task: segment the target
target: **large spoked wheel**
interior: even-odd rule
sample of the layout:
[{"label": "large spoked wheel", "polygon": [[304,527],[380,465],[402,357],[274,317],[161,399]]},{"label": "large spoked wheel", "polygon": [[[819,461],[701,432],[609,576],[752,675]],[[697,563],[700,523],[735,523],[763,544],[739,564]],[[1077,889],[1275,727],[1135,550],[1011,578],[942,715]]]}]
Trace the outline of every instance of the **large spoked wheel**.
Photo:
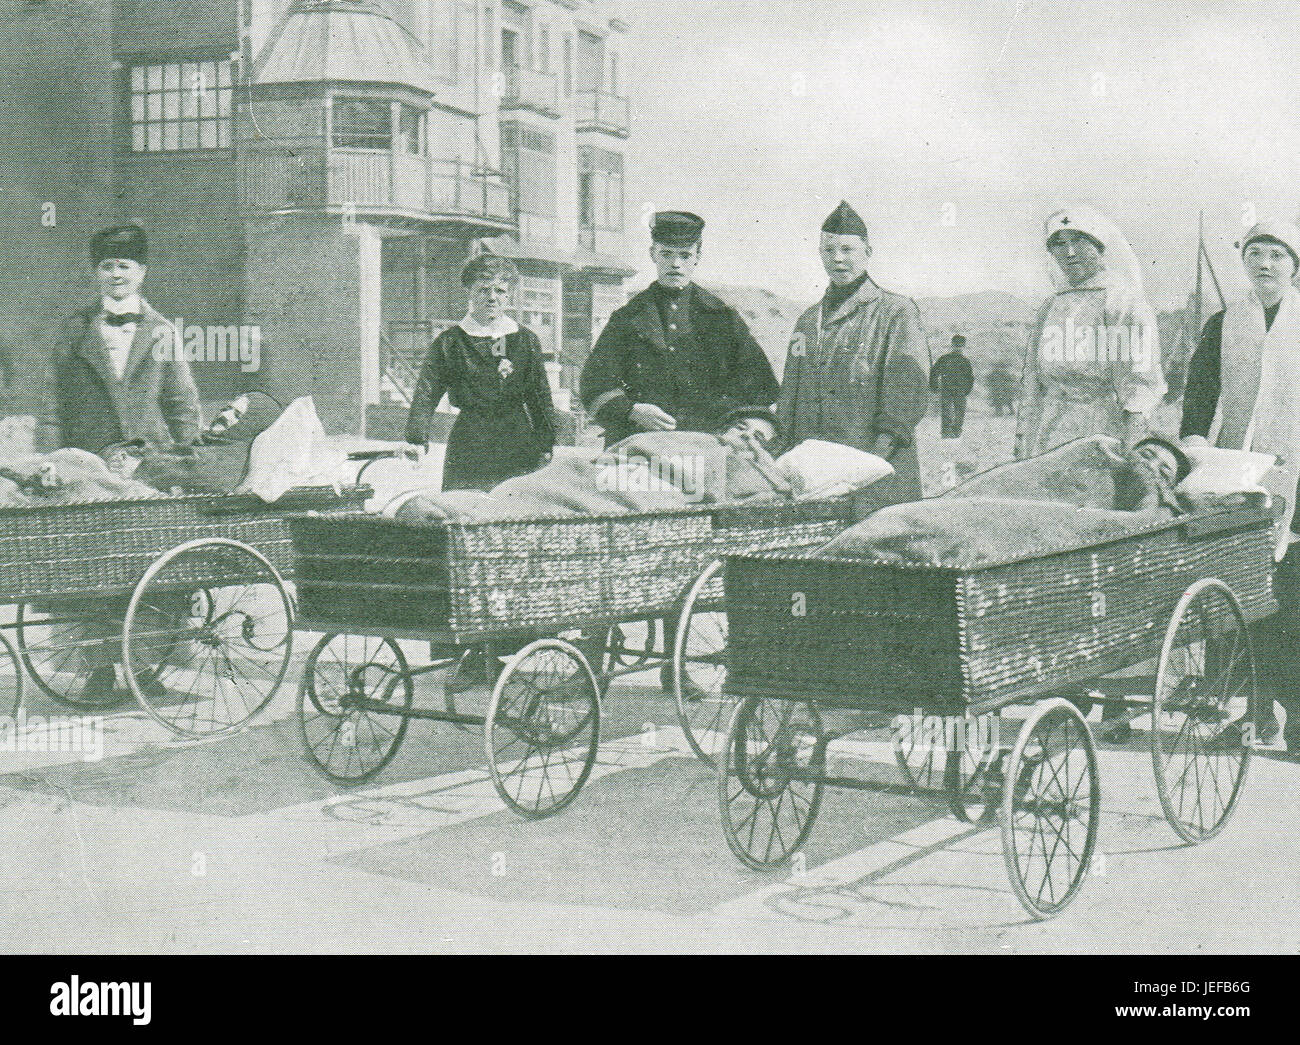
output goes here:
[{"label": "large spoked wheel", "polygon": [[719,560],[711,564],[694,583],[686,596],[677,624],[672,665],[672,683],[679,724],[689,745],[699,759],[713,766],[734,704],[724,695],[728,633],[728,620],[724,609],[711,607],[705,599],[709,587],[717,582],[725,563]]},{"label": "large spoked wheel", "polygon": [[164,554],[149,567],[132,595],[123,624],[122,661],[127,682],[139,705],[150,717],[179,736],[198,739],[228,735],[240,729],[268,705],[284,679],[292,651],[293,603],[277,570],[260,552],[238,541],[210,537],[183,544]]},{"label": "large spoked wheel", "polygon": [[758,871],[783,865],[804,844],[815,823],[823,796],[826,740],[817,706],[806,701],[771,700],[751,697],[740,702],[732,715],[722,750],[718,770],[720,811],[727,844],[742,863]]},{"label": "large spoked wheel", "polygon": [[[46,612],[28,604],[17,606],[15,623],[17,643],[26,672],[40,691],[58,702],[79,709],[106,710],[122,706],[130,700],[130,690],[117,686],[115,665],[121,640],[120,625],[114,620],[112,606],[120,613],[119,603],[105,603],[102,614],[92,613],[88,607],[51,607]],[[105,678],[107,671],[114,671],[112,680]]]},{"label": "large spoked wheel", "polygon": [[[394,640],[342,634],[324,635],[309,654],[298,690],[297,713],[299,732],[305,751],[317,770],[332,782],[351,788],[373,779],[388,765],[402,744],[409,722],[408,714],[414,703],[414,686],[404,654]],[[391,707],[390,711],[360,704],[375,701]]]},{"label": "large spoked wheel", "polygon": [[12,718],[16,716],[23,702],[25,681],[22,663],[18,651],[6,635],[0,632],[0,713]]},{"label": "large spoked wheel", "polygon": [[494,786],[507,806],[524,818],[537,819],[560,813],[578,794],[595,764],[600,730],[600,700],[597,680],[586,657],[571,643],[558,639],[543,639],[529,644],[513,656],[495,683],[485,725],[486,756]]},{"label": "large spoked wheel", "polygon": [[1089,726],[1075,706],[1061,697],[1037,703],[1024,723],[1010,755],[1005,759],[1001,820],[1004,859],[1013,890],[1026,910],[1037,919],[1058,914],[1076,895],[1088,871],[1095,844],[1100,810],[1100,793],[1095,746]]},{"label": "large spoked wheel", "polygon": [[1167,820],[1179,837],[1192,844],[1210,839],[1222,830],[1238,802],[1246,776],[1253,742],[1251,725],[1256,704],[1256,671],[1251,644],[1241,609],[1231,589],[1214,578],[1196,582],[1181,598],[1170,621],[1162,648],[1153,703],[1151,739],[1156,788]]}]

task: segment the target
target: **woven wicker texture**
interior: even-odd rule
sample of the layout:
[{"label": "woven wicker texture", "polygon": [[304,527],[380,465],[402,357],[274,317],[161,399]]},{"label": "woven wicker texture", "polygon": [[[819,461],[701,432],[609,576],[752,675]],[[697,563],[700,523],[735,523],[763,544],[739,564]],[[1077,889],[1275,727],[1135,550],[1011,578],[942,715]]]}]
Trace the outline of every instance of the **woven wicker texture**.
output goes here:
[{"label": "woven wicker texture", "polygon": [[1271,537],[1265,516],[1239,517],[1237,525],[1189,537],[1192,528],[1172,524],[1120,541],[969,571],[818,559],[731,559],[725,576],[729,618],[728,691],[734,694],[817,698],[826,705],[896,712],[959,713],[971,705],[995,705],[1084,682],[1156,656],[1170,616],[1181,594],[1197,580],[1216,576],[1235,592],[1249,620],[1273,613]]},{"label": "woven wicker texture", "polygon": [[[287,502],[268,505],[249,497],[187,496],[0,509],[0,601],[7,603],[59,596],[119,596],[131,593],[150,564],[166,551],[193,539],[219,537],[238,540],[257,548],[287,577],[293,572],[292,542],[285,521],[285,511],[306,509],[309,505],[358,507],[369,491],[357,490],[339,496],[330,491],[304,491]],[[233,583],[241,579],[208,570],[203,577],[185,578],[197,584]]]},{"label": "woven wicker texture", "polygon": [[463,638],[530,629],[554,629],[670,613],[710,561],[727,554],[819,547],[853,522],[853,502],[849,498],[818,502],[775,502],[661,514],[539,520],[511,520],[421,528],[374,518],[305,517],[292,520],[301,611],[305,620],[339,627],[449,628]]}]

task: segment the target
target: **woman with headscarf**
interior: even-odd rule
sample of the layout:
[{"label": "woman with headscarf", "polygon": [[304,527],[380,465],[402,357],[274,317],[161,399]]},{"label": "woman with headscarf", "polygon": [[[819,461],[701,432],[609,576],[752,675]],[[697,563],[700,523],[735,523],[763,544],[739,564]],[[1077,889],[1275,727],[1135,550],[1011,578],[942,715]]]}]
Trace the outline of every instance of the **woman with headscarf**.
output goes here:
[{"label": "woman with headscarf", "polygon": [[1124,236],[1110,221],[1090,207],[1076,204],[1053,213],[1044,224],[1056,291],[1040,309],[1025,359],[1016,442],[1016,458],[1029,458],[1081,437],[1105,434],[1122,440],[1128,449],[1146,434],[1148,419],[1165,393],[1156,318],[1145,297],[1139,264]]},{"label": "woman with headscarf", "polygon": [[1280,612],[1263,626],[1257,652],[1261,654],[1261,700],[1256,723],[1256,739],[1269,744],[1280,731],[1272,706],[1275,698],[1286,710],[1285,738],[1290,755],[1300,754],[1300,542],[1300,518],[1295,511],[1300,492],[1300,293],[1294,285],[1300,264],[1300,229],[1288,222],[1266,221],[1253,226],[1241,242],[1243,262],[1252,287],[1248,294],[1208,320],[1188,366],[1180,433],[1185,446],[1207,445],[1274,455],[1277,465],[1263,477],[1262,484],[1286,506],[1279,530],[1274,588]]},{"label": "woman with headscarf", "polygon": [[461,276],[470,296],[467,317],[437,337],[423,366],[410,411],[406,435],[407,443],[427,445],[435,411],[445,392],[459,413],[448,439],[443,478],[443,490],[489,490],[509,479],[539,469],[554,447],[555,431],[551,393],[538,336],[504,314],[519,275],[511,260],[485,253],[469,261]]}]

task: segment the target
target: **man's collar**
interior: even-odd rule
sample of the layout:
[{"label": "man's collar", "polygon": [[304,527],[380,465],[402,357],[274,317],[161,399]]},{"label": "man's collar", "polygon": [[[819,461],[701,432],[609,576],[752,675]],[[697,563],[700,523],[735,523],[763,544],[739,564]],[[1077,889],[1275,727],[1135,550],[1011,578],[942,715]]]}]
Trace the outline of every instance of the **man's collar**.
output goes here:
[{"label": "man's collar", "polygon": [[119,301],[105,295],[101,295],[101,312],[114,314],[133,313],[144,314],[144,306],[142,297],[137,293]]},{"label": "man's collar", "polygon": [[879,297],[882,292],[880,287],[873,281],[869,275],[865,275],[860,286],[827,315],[824,317],[824,321],[832,321],[850,313],[861,305]]}]

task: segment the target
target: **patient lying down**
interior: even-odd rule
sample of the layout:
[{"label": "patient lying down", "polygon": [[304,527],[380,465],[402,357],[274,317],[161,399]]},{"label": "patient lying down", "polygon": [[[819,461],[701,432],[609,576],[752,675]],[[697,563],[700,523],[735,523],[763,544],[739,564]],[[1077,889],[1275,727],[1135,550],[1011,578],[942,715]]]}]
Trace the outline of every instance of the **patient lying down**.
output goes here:
[{"label": "patient lying down", "polygon": [[777,462],[768,450],[777,433],[775,421],[765,408],[734,411],[718,434],[670,431],[637,434],[591,457],[560,456],[538,471],[506,481],[487,494],[470,491],[441,493],[428,490],[409,491],[385,507],[384,514],[402,521],[428,524],[447,520],[472,521],[680,511],[692,505],[795,498],[804,492],[799,474]]},{"label": "patient lying down", "polygon": [[[1193,467],[1179,447],[1155,436],[1140,442],[1126,453],[1118,441],[1100,435],[1077,440],[1035,458],[1000,466],[971,479],[938,498],[882,509],[836,538],[818,553],[822,557],[872,560],[904,564],[959,567],[983,565],[1045,554],[1124,536],[1209,504],[1178,491]],[[1231,494],[1227,504],[1240,498]]]}]

